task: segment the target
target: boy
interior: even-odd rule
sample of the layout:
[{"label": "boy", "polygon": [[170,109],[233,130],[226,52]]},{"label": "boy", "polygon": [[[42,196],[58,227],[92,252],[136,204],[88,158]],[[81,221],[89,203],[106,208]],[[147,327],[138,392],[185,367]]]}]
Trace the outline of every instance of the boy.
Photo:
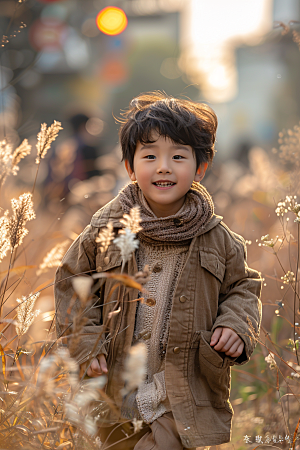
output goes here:
[{"label": "boy", "polygon": [[[74,274],[92,271],[119,273],[122,260],[119,250],[113,243],[105,254],[101,252],[95,240],[99,233],[111,220],[116,233],[122,226],[120,219],[136,205],[140,206],[142,230],[138,234],[139,248],[125,266],[125,274],[134,275],[148,264],[152,274],[145,286],[147,292],[144,303],[133,301],[139,297],[138,290],[122,288],[107,298],[114,283],[108,278],[95,299],[94,306],[86,314],[86,322],[77,348],[71,352],[83,367],[86,360],[95,356],[86,372],[90,376],[108,375],[107,394],[121,411],[122,418],[144,420],[144,427],[124,441],[126,429],[117,424],[101,430],[101,438],[113,449],[158,450],[179,450],[201,446],[221,444],[230,440],[232,409],[229,401],[230,379],[230,365],[247,363],[254,348],[254,341],[249,335],[249,324],[258,333],[261,317],[260,295],[261,281],[259,274],[247,266],[244,239],[230,231],[214,213],[212,198],[200,182],[213,159],[217,119],[213,111],[206,105],[169,97],[159,92],[141,94],[132,101],[120,131],[120,138],[125,166],[131,181],[114,200],[96,213],[88,226],[73,244],[65,256],[56,276],[57,331],[59,336],[63,334],[69,317],[67,312],[73,293],[71,279]],[[148,352],[146,381],[135,391],[122,398],[124,360],[130,347],[139,342],[145,342]],[[121,298],[121,312],[111,316],[109,335],[102,336],[93,355],[89,354],[103,331],[102,327],[117,298]],[[70,316],[76,313],[76,303]]]}]

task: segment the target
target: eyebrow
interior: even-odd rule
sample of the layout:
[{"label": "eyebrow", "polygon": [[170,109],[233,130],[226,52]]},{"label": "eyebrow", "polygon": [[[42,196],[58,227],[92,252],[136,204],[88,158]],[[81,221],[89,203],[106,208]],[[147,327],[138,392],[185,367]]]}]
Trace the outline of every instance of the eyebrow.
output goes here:
[{"label": "eyebrow", "polygon": [[[191,149],[187,148],[184,144],[177,144],[175,143],[169,148],[177,150],[180,149],[188,151]],[[157,146],[154,142],[153,144],[149,143],[150,144],[144,144],[140,149],[140,150],[144,150],[154,148],[158,148],[158,144]]]}]

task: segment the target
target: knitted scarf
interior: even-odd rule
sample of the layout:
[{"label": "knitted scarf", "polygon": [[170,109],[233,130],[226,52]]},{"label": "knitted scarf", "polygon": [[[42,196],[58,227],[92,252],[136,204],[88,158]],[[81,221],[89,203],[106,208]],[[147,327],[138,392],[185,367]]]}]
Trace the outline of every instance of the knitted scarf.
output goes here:
[{"label": "knitted scarf", "polygon": [[205,187],[195,182],[187,193],[183,207],[174,215],[166,217],[156,217],[147,204],[141,190],[136,182],[127,185],[120,191],[119,198],[124,213],[129,214],[130,210],[136,205],[140,206],[141,225],[143,229],[139,232],[139,236],[147,240],[152,240],[166,242],[180,242],[189,241],[199,233],[210,220],[214,212],[213,200]]}]

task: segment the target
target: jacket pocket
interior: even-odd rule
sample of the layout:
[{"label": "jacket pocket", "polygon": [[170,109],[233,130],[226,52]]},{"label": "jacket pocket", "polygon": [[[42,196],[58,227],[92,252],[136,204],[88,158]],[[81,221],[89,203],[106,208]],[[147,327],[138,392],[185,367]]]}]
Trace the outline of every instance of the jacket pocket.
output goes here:
[{"label": "jacket pocket", "polygon": [[211,331],[196,332],[191,346],[189,358],[189,383],[196,406],[202,406],[209,403],[216,407],[227,407],[228,403],[230,388],[230,359],[222,356],[210,346]]},{"label": "jacket pocket", "polygon": [[222,283],[223,281],[226,267],[225,264],[225,259],[218,255],[214,249],[210,249],[205,247],[201,247],[199,253],[200,259],[200,263],[201,267],[205,269]]},{"label": "jacket pocket", "polygon": [[118,249],[114,250],[110,250],[110,251],[105,253],[101,253],[100,249],[101,248],[97,249],[96,260],[96,268],[97,272],[105,272],[120,266],[122,265],[122,257],[120,252]]}]

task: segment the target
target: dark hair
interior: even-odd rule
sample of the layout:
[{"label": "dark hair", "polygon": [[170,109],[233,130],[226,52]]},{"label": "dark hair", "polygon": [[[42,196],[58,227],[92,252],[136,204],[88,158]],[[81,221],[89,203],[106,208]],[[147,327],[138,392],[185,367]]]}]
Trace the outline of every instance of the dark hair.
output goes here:
[{"label": "dark hair", "polygon": [[173,142],[191,146],[195,154],[197,169],[202,162],[212,163],[215,151],[214,147],[217,124],[217,118],[215,113],[208,105],[183,99],[177,99],[158,91],[141,94],[132,100],[128,110],[122,113],[123,118],[118,120],[122,123],[119,131],[119,135],[122,152],[122,160],[128,160],[132,171],[135,151],[138,142],[143,144],[156,142],[153,139],[153,131],[157,131],[160,136],[169,137]]}]

